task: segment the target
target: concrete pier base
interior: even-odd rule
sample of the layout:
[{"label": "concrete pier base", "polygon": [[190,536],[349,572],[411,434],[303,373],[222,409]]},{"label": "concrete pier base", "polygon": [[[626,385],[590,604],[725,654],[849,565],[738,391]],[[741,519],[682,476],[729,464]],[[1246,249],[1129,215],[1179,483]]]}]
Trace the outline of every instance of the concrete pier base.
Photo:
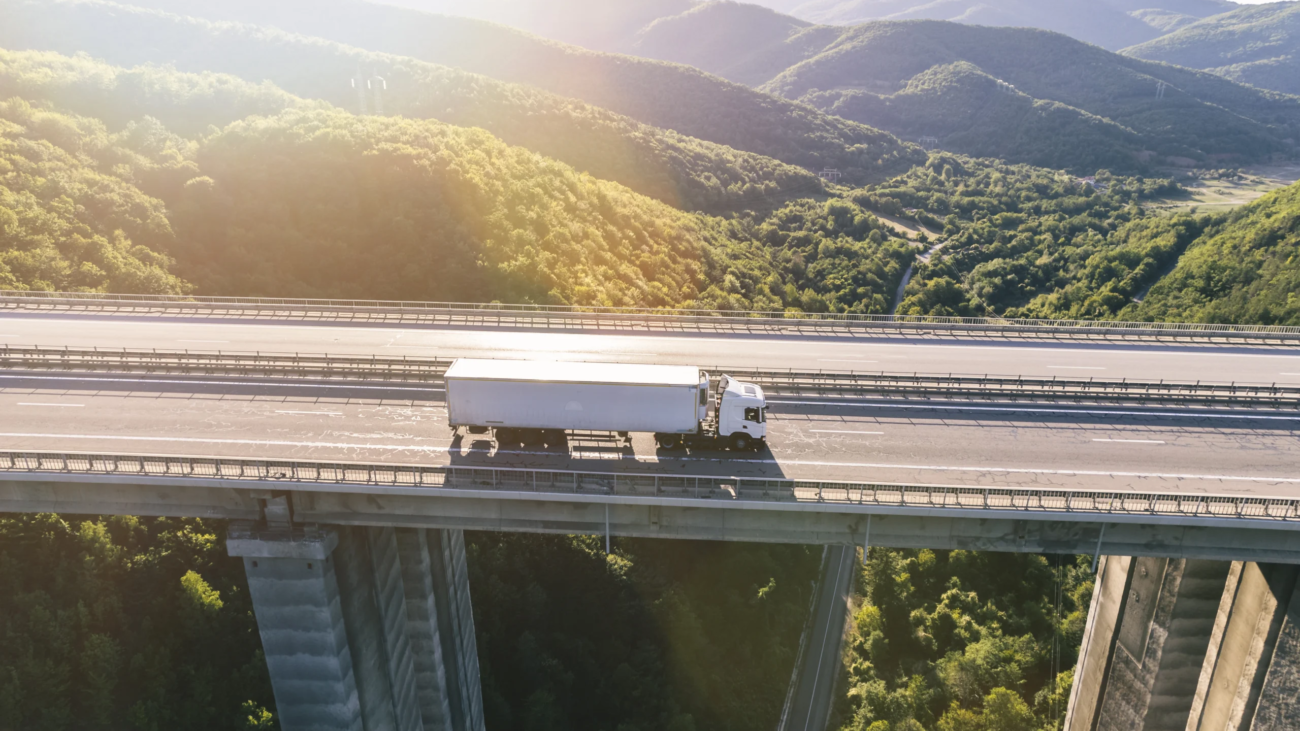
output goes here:
[{"label": "concrete pier base", "polygon": [[379,730],[446,731],[483,731],[482,701],[462,531],[380,527],[263,526],[237,522],[230,527],[228,543],[231,555],[243,558],[273,686],[281,728],[285,731]]},{"label": "concrete pier base", "polygon": [[1101,562],[1065,725],[1066,731],[1267,731],[1300,728],[1300,596],[1297,566],[1179,559],[1108,557]]}]

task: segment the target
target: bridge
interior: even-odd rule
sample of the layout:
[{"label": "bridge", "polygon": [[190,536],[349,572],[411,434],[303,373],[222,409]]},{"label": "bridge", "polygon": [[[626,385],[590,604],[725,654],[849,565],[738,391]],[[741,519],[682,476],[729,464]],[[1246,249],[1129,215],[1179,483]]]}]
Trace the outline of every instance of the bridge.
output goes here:
[{"label": "bridge", "polygon": [[[643,311],[406,303],[4,294],[0,303],[0,510],[229,518],[231,554],[243,555],[284,728],[482,728],[462,530],[469,529],[823,544],[834,547],[827,580],[841,575],[845,548],[874,546],[1093,554],[1098,559],[1098,582],[1066,728],[1295,728],[1300,608],[1294,571],[1300,563],[1300,442],[1300,328]],[[450,360],[463,355],[692,364],[758,381],[770,393],[770,450],[754,454],[660,452],[648,438],[622,444],[574,439],[563,448],[503,448],[448,432],[440,376]],[[817,599],[816,660],[803,663],[786,717],[822,724],[830,690],[816,679],[845,610],[831,593]]]}]

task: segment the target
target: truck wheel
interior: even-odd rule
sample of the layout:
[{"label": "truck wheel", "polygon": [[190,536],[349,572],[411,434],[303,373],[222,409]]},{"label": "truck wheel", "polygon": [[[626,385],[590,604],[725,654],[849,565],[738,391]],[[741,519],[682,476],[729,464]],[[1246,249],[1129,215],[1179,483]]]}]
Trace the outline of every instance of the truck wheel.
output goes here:
[{"label": "truck wheel", "polygon": [[734,433],[731,439],[731,446],[733,451],[750,451],[753,445],[753,441],[750,435],[742,432]]},{"label": "truck wheel", "polygon": [[661,434],[655,437],[659,447],[664,450],[675,450],[680,444],[680,439],[677,435]]}]

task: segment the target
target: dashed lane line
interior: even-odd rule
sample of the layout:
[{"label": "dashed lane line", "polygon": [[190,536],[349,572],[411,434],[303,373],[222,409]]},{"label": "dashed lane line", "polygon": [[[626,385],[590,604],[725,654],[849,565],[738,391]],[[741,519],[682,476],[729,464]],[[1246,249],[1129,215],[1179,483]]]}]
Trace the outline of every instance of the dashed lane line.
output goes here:
[{"label": "dashed lane line", "polygon": [[1158,444],[1156,445],[1166,444],[1166,442],[1162,440],[1147,440],[1125,439],[1094,438],[1092,442],[1119,443],[1146,444]]}]

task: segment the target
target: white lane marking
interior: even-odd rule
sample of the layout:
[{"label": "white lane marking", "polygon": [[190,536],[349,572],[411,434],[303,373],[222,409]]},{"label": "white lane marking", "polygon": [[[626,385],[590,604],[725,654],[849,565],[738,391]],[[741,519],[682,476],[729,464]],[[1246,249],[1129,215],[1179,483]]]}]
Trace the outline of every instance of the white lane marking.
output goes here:
[{"label": "white lane marking", "polygon": [[212,343],[216,344],[218,343],[223,344],[231,342],[227,340],[214,340],[192,339],[181,339],[176,342],[189,343]]},{"label": "white lane marking", "polygon": [[91,383],[98,382],[113,382],[147,384],[154,383],[192,385],[229,385],[298,388],[329,389],[395,391],[446,392],[441,388],[406,387],[400,386],[369,386],[365,385],[290,383],[259,381],[252,382],[240,381],[207,381],[172,379],[134,378],[102,378],[67,376],[46,376],[0,375],[0,379],[19,380],[79,381]]},{"label": "white lane marking", "polygon": [[19,402],[17,406],[38,407],[75,407],[84,408],[85,404],[61,403],[48,403],[26,402]]},{"label": "white lane marking", "polygon": [[1166,444],[1166,442],[1162,440],[1146,440],[1124,439],[1094,438],[1092,442],[1121,443],[1146,444]]},{"label": "white lane marking", "polygon": [[1287,416],[1252,414],[1217,414],[1202,412],[1173,412],[1101,410],[1096,409],[1084,410],[1076,410],[1027,407],[1000,407],[926,404],[920,405],[891,404],[864,402],[799,401],[769,400],[767,404],[874,408],[952,411],[1020,412],[1029,413],[1160,417],[1165,418],[1203,418],[1261,420],[1300,421],[1300,416]]},{"label": "white lane marking", "polygon": [[[758,464],[887,469],[908,469],[922,471],[1028,474],[1169,479],[1180,480],[1235,481],[1265,483],[1300,484],[1300,477],[1268,477],[1166,473],[1116,472],[1091,470],[1014,468],[993,466],[940,466],[875,463],[859,463],[801,460],[751,459],[732,459],[725,462],[739,464]],[[274,446],[324,448],[372,449],[442,453],[454,451],[450,446],[404,445],[333,442],[301,442],[278,440],[192,438],[110,435],[90,435],[35,433],[0,433],[0,438],[22,438],[64,440],[109,441],[135,441],[160,443],[216,444],[250,446]],[[497,455],[559,456],[553,452],[519,450],[497,450]],[[680,457],[669,460],[654,460],[654,462],[720,462],[717,457]],[[458,450],[485,453],[489,450]]]},{"label": "white lane marking", "polygon": [[827,362],[850,363],[877,363],[880,361],[874,360],[865,360],[843,359],[819,359],[819,362]]},{"label": "white lane marking", "polygon": [[843,434],[877,435],[883,435],[885,432],[875,431],[860,431],[838,430],[821,430],[815,429],[810,431],[814,433]]},{"label": "white lane marking", "polygon": [[1064,366],[1050,365],[1046,368],[1053,369],[1062,369],[1085,370],[1108,370],[1104,367],[1095,367],[1073,366]]},{"label": "white lane marking", "polygon": [[276,410],[275,414],[298,415],[317,415],[342,416],[343,412],[321,411],[306,411],[284,410]]}]

